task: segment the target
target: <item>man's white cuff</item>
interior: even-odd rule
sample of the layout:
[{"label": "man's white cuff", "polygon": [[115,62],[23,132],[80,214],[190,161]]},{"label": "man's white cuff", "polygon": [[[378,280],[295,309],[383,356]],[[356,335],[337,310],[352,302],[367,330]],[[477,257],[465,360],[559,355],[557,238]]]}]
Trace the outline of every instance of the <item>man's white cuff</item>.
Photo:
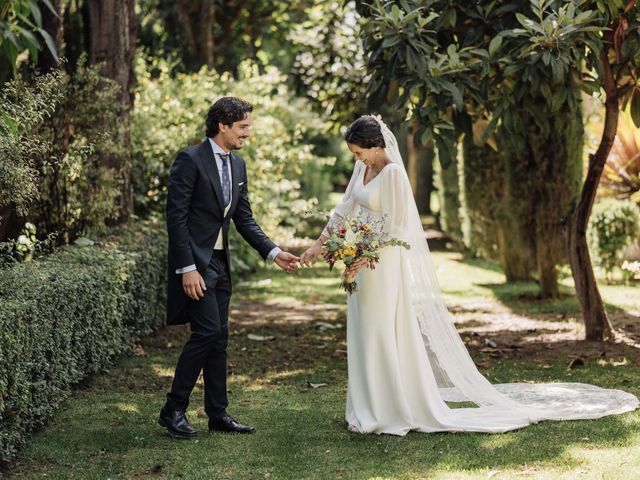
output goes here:
[{"label": "man's white cuff", "polygon": [[282,252],[282,250],[277,246],[271,250],[266,259],[266,264],[271,265],[274,261],[278,254]]},{"label": "man's white cuff", "polygon": [[193,264],[186,267],[181,268],[176,270],[175,274],[180,274],[185,273],[196,270],[196,266],[197,265]]}]

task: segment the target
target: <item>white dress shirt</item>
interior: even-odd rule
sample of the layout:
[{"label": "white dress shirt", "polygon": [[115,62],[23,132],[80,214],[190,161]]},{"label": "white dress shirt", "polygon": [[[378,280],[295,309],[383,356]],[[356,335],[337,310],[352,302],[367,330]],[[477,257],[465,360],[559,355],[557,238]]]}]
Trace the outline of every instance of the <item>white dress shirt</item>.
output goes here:
[{"label": "white dress shirt", "polygon": [[[217,145],[213,139],[209,138],[213,151],[220,179],[222,176],[221,174],[223,166],[223,161],[220,154],[229,154],[230,152]],[[269,253],[266,260],[267,264],[272,264],[277,256],[282,250],[276,246]],[[222,227],[220,230],[214,246],[214,250],[224,250]],[[191,271],[196,270],[195,264],[190,265],[176,270],[177,274],[185,273]],[[229,156],[227,163],[228,173],[232,183],[233,182],[231,164],[231,156]],[[232,192],[230,192],[230,198],[229,203],[224,210],[224,217],[226,217],[229,211],[232,201]]]}]

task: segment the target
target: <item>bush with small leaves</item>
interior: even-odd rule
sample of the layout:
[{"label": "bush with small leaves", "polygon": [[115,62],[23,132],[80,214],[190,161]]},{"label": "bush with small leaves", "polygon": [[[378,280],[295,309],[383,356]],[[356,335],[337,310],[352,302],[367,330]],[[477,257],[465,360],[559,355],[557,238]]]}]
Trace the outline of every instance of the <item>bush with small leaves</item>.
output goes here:
[{"label": "bush with small leaves", "polygon": [[590,250],[597,264],[605,270],[608,279],[610,279],[614,269],[619,266],[621,262],[619,255],[625,246],[629,245],[640,233],[640,208],[630,200],[619,200],[608,198],[600,201],[594,205],[589,225],[588,234]]}]

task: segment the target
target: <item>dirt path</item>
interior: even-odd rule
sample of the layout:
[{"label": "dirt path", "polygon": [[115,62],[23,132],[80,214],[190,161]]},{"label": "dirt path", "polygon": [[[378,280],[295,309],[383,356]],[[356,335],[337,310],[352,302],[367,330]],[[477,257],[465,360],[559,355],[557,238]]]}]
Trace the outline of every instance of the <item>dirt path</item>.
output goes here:
[{"label": "dirt path", "polygon": [[448,305],[453,316],[455,323],[469,349],[489,353],[494,357],[528,359],[535,358],[537,362],[543,363],[555,359],[565,359],[567,363],[590,359],[601,359],[608,362],[618,362],[627,361],[640,365],[640,315],[635,312],[616,312],[610,315],[612,322],[618,334],[614,343],[593,342],[584,340],[584,325],[574,319],[568,319],[565,314],[549,314],[519,315],[497,301],[468,301]]},{"label": "dirt path", "polygon": [[[459,332],[473,355],[480,353],[489,354],[485,364],[493,359],[533,359],[542,365],[554,360],[565,360],[567,364],[596,359],[606,362],[630,362],[640,366],[640,316],[627,312],[612,313],[612,321],[619,334],[615,343],[592,342],[583,340],[584,330],[581,324],[562,315],[540,314],[523,316],[515,313],[497,301],[470,301],[448,304]],[[275,300],[264,302],[244,302],[234,305],[231,310],[231,333],[239,343],[234,354],[239,363],[256,351],[265,352],[264,348],[255,348],[258,343],[268,342],[271,346],[263,363],[263,371],[278,364],[298,368],[306,368],[321,351],[336,356],[346,356],[346,311],[344,305]]]}]

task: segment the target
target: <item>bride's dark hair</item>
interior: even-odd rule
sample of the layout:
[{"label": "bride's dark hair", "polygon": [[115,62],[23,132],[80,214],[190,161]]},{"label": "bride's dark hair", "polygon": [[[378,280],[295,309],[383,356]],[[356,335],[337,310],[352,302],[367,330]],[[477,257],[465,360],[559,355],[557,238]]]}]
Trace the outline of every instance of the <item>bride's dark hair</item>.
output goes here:
[{"label": "bride's dark hair", "polygon": [[356,145],[362,148],[372,148],[376,147],[385,148],[386,146],[379,124],[376,119],[371,116],[362,116],[356,120],[349,126],[345,135],[346,142]]}]

